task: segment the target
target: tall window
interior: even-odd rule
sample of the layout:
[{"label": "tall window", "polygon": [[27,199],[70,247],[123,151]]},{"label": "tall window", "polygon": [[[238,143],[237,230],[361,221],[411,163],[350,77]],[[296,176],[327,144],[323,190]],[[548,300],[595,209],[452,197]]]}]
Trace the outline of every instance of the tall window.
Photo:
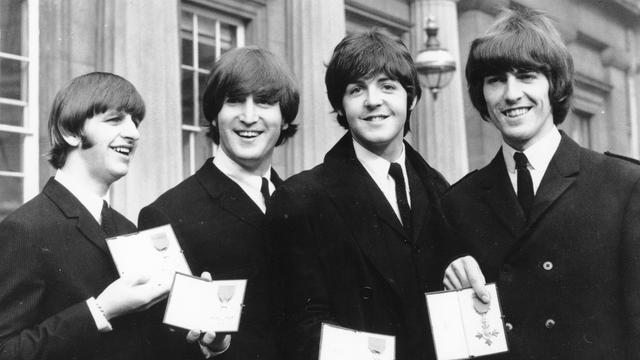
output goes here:
[{"label": "tall window", "polygon": [[38,5],[37,0],[3,0],[0,15],[0,220],[38,192],[38,144],[37,73],[38,41],[37,37]]},{"label": "tall window", "polygon": [[208,123],[204,117],[201,107],[201,100],[209,71],[217,58],[231,49],[244,45],[245,28],[243,23],[237,19],[205,9],[192,6],[183,5],[181,15],[181,79],[182,101],[182,144],[183,178],[193,174],[206,158],[213,156],[213,143],[208,134]]}]

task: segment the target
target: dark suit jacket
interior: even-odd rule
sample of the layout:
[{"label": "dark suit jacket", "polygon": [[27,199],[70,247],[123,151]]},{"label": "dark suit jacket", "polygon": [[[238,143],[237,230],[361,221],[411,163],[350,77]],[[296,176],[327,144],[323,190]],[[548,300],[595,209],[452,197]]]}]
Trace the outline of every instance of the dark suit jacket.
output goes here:
[{"label": "dark suit jacket", "polygon": [[[272,340],[269,283],[267,245],[265,238],[265,217],[259,208],[238,185],[213,165],[212,159],[208,159],[196,173],[162,195],[154,202],[141,210],[138,222],[141,229],[167,224],[172,224],[193,274],[198,276],[204,271],[210,272],[214,280],[231,279],[248,279],[243,311],[238,333],[233,334],[230,349],[215,359],[269,359],[273,358],[274,344]],[[174,341],[174,346],[179,352],[186,351],[184,337],[181,332]],[[272,171],[271,181],[277,186],[282,180]],[[194,354],[199,360],[203,357],[199,354]]]},{"label": "dark suit jacket", "polygon": [[347,134],[327,153],[323,164],[290,178],[274,193],[268,214],[274,226],[273,240],[279,270],[278,277],[282,282],[282,302],[285,307],[285,325],[281,335],[287,359],[314,359],[318,357],[321,323],[326,322],[358,330],[392,335],[396,336],[397,360],[414,360],[432,358],[433,351],[424,294],[428,290],[442,289],[442,265],[437,254],[443,238],[444,221],[438,200],[448,185],[441,175],[430,167],[409,145],[405,143],[407,164],[414,169],[409,175],[412,203],[413,238],[408,238],[400,222],[383,194],[355,156],[351,134]]},{"label": "dark suit jacket", "polygon": [[[81,203],[65,187],[51,178],[41,193],[6,218],[0,225],[0,359],[145,359],[145,342],[139,315],[130,315],[111,320],[114,331],[100,334],[85,302],[88,298],[97,296],[112,282],[119,277],[105,242],[105,236],[100,226]],[[119,233],[129,233],[136,230],[135,226],[118,213],[114,218]]]},{"label": "dark suit jacket", "polygon": [[510,352],[506,357],[510,359],[610,359],[640,358],[640,167],[625,161],[608,157],[580,147],[563,133],[559,147],[551,161],[536,194],[530,220],[526,220],[519,206],[500,151],[488,166],[468,176],[452,187],[443,200],[446,215],[453,228],[459,230],[469,252],[477,259],[488,282],[496,282],[505,319],[512,329],[507,332]]}]

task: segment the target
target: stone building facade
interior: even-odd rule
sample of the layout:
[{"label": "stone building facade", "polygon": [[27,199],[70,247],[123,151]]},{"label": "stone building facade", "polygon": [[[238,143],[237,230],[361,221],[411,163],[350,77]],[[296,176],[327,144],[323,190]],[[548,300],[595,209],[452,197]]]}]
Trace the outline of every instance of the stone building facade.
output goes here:
[{"label": "stone building facade", "polygon": [[1,0],[0,5],[0,218],[39,192],[44,183],[54,172],[45,158],[48,150],[47,117],[54,95],[70,78],[91,71],[108,71],[122,75],[134,83],[146,101],[148,112],[141,126],[141,141],[128,176],[116,183],[110,194],[114,206],[135,221],[140,208],[199,168],[216,150],[206,136],[206,125],[199,109],[199,98],[208,69],[217,56],[231,48],[246,45],[262,45],[285,59],[294,71],[301,87],[300,130],[292,140],[276,150],[274,166],[284,177],[316,165],[342,133],[324,93],[324,67],[335,45],[346,34],[376,26],[403,40],[415,55],[424,47],[426,36],[422,27],[426,16],[434,16],[440,26],[439,41],[458,60],[457,69],[450,84],[440,92],[436,100],[426,91],[412,118],[412,130],[407,139],[451,182],[488,162],[500,146],[496,132],[481,120],[468,99],[462,73],[471,40],[487,28],[501,7],[525,6],[542,9],[556,19],[562,34],[576,61],[576,93],[573,111],[563,128],[585,146],[601,151],[607,150],[639,158],[640,52],[640,0],[160,0]]}]

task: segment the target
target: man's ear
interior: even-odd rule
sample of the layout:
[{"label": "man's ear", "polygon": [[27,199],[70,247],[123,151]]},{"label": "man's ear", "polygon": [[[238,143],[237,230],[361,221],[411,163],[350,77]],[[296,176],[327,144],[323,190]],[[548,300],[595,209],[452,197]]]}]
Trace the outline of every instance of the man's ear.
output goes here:
[{"label": "man's ear", "polygon": [[337,111],[336,109],[336,113],[341,116],[344,116],[344,112],[342,110],[338,109]]},{"label": "man's ear", "polygon": [[281,131],[288,129],[289,125],[289,123],[283,121],[283,123],[281,127]]},{"label": "man's ear", "polygon": [[63,131],[62,136],[65,141],[69,146],[73,147],[77,147],[81,144],[81,139],[79,135],[73,135]]},{"label": "man's ear", "polygon": [[414,96],[414,99],[413,97],[412,103],[409,109],[411,110],[409,111],[413,111],[417,103],[418,98]]}]

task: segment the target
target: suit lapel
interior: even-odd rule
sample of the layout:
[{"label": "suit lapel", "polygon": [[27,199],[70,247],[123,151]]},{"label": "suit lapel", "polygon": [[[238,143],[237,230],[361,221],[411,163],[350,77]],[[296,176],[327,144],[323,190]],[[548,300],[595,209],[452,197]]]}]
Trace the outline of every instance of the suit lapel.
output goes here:
[{"label": "suit lapel", "polygon": [[[347,223],[357,244],[365,255],[382,275],[384,279],[394,279],[395,275],[387,255],[386,244],[377,225],[379,219],[388,224],[402,236],[406,236],[396,215],[377,186],[357,159],[351,141],[351,137],[348,132],[327,155],[325,159],[326,169],[328,175],[324,178],[325,188],[330,189],[328,194]],[[401,293],[395,281],[387,283],[399,294]]]},{"label": "suit lapel", "polygon": [[480,171],[481,176],[482,198],[514,237],[518,237],[526,225],[526,218],[523,211],[518,202],[507,172],[501,149],[497,154],[489,165]]},{"label": "suit lapel", "polygon": [[[412,234],[412,243],[421,248],[420,239],[428,239],[428,237],[422,237],[421,233],[430,216],[431,210],[431,206],[435,203],[428,197],[429,180],[429,174],[419,173],[417,169],[418,167],[414,165],[413,153],[407,150],[407,172],[409,181],[411,200]],[[410,149],[408,145],[404,149]]]},{"label": "suit lapel", "polygon": [[217,199],[222,209],[223,209],[244,222],[259,229],[263,226],[264,219],[264,215],[260,209],[242,189],[239,185],[221,172],[213,163],[212,159],[208,159],[202,167],[195,174],[197,180],[205,190],[212,198]]},{"label": "suit lapel", "polygon": [[545,173],[535,196],[533,205],[529,221],[529,227],[533,226],[557,199],[574,183],[579,172],[580,156],[580,147],[572,140],[562,133],[562,140]]},{"label": "suit lapel", "polygon": [[100,249],[107,254],[109,253],[105,240],[105,236],[98,223],[89,212],[71,192],[58,182],[52,178],[47,183],[43,189],[43,193],[60,209],[64,216],[71,220],[75,219],[77,228],[86,238]]}]

